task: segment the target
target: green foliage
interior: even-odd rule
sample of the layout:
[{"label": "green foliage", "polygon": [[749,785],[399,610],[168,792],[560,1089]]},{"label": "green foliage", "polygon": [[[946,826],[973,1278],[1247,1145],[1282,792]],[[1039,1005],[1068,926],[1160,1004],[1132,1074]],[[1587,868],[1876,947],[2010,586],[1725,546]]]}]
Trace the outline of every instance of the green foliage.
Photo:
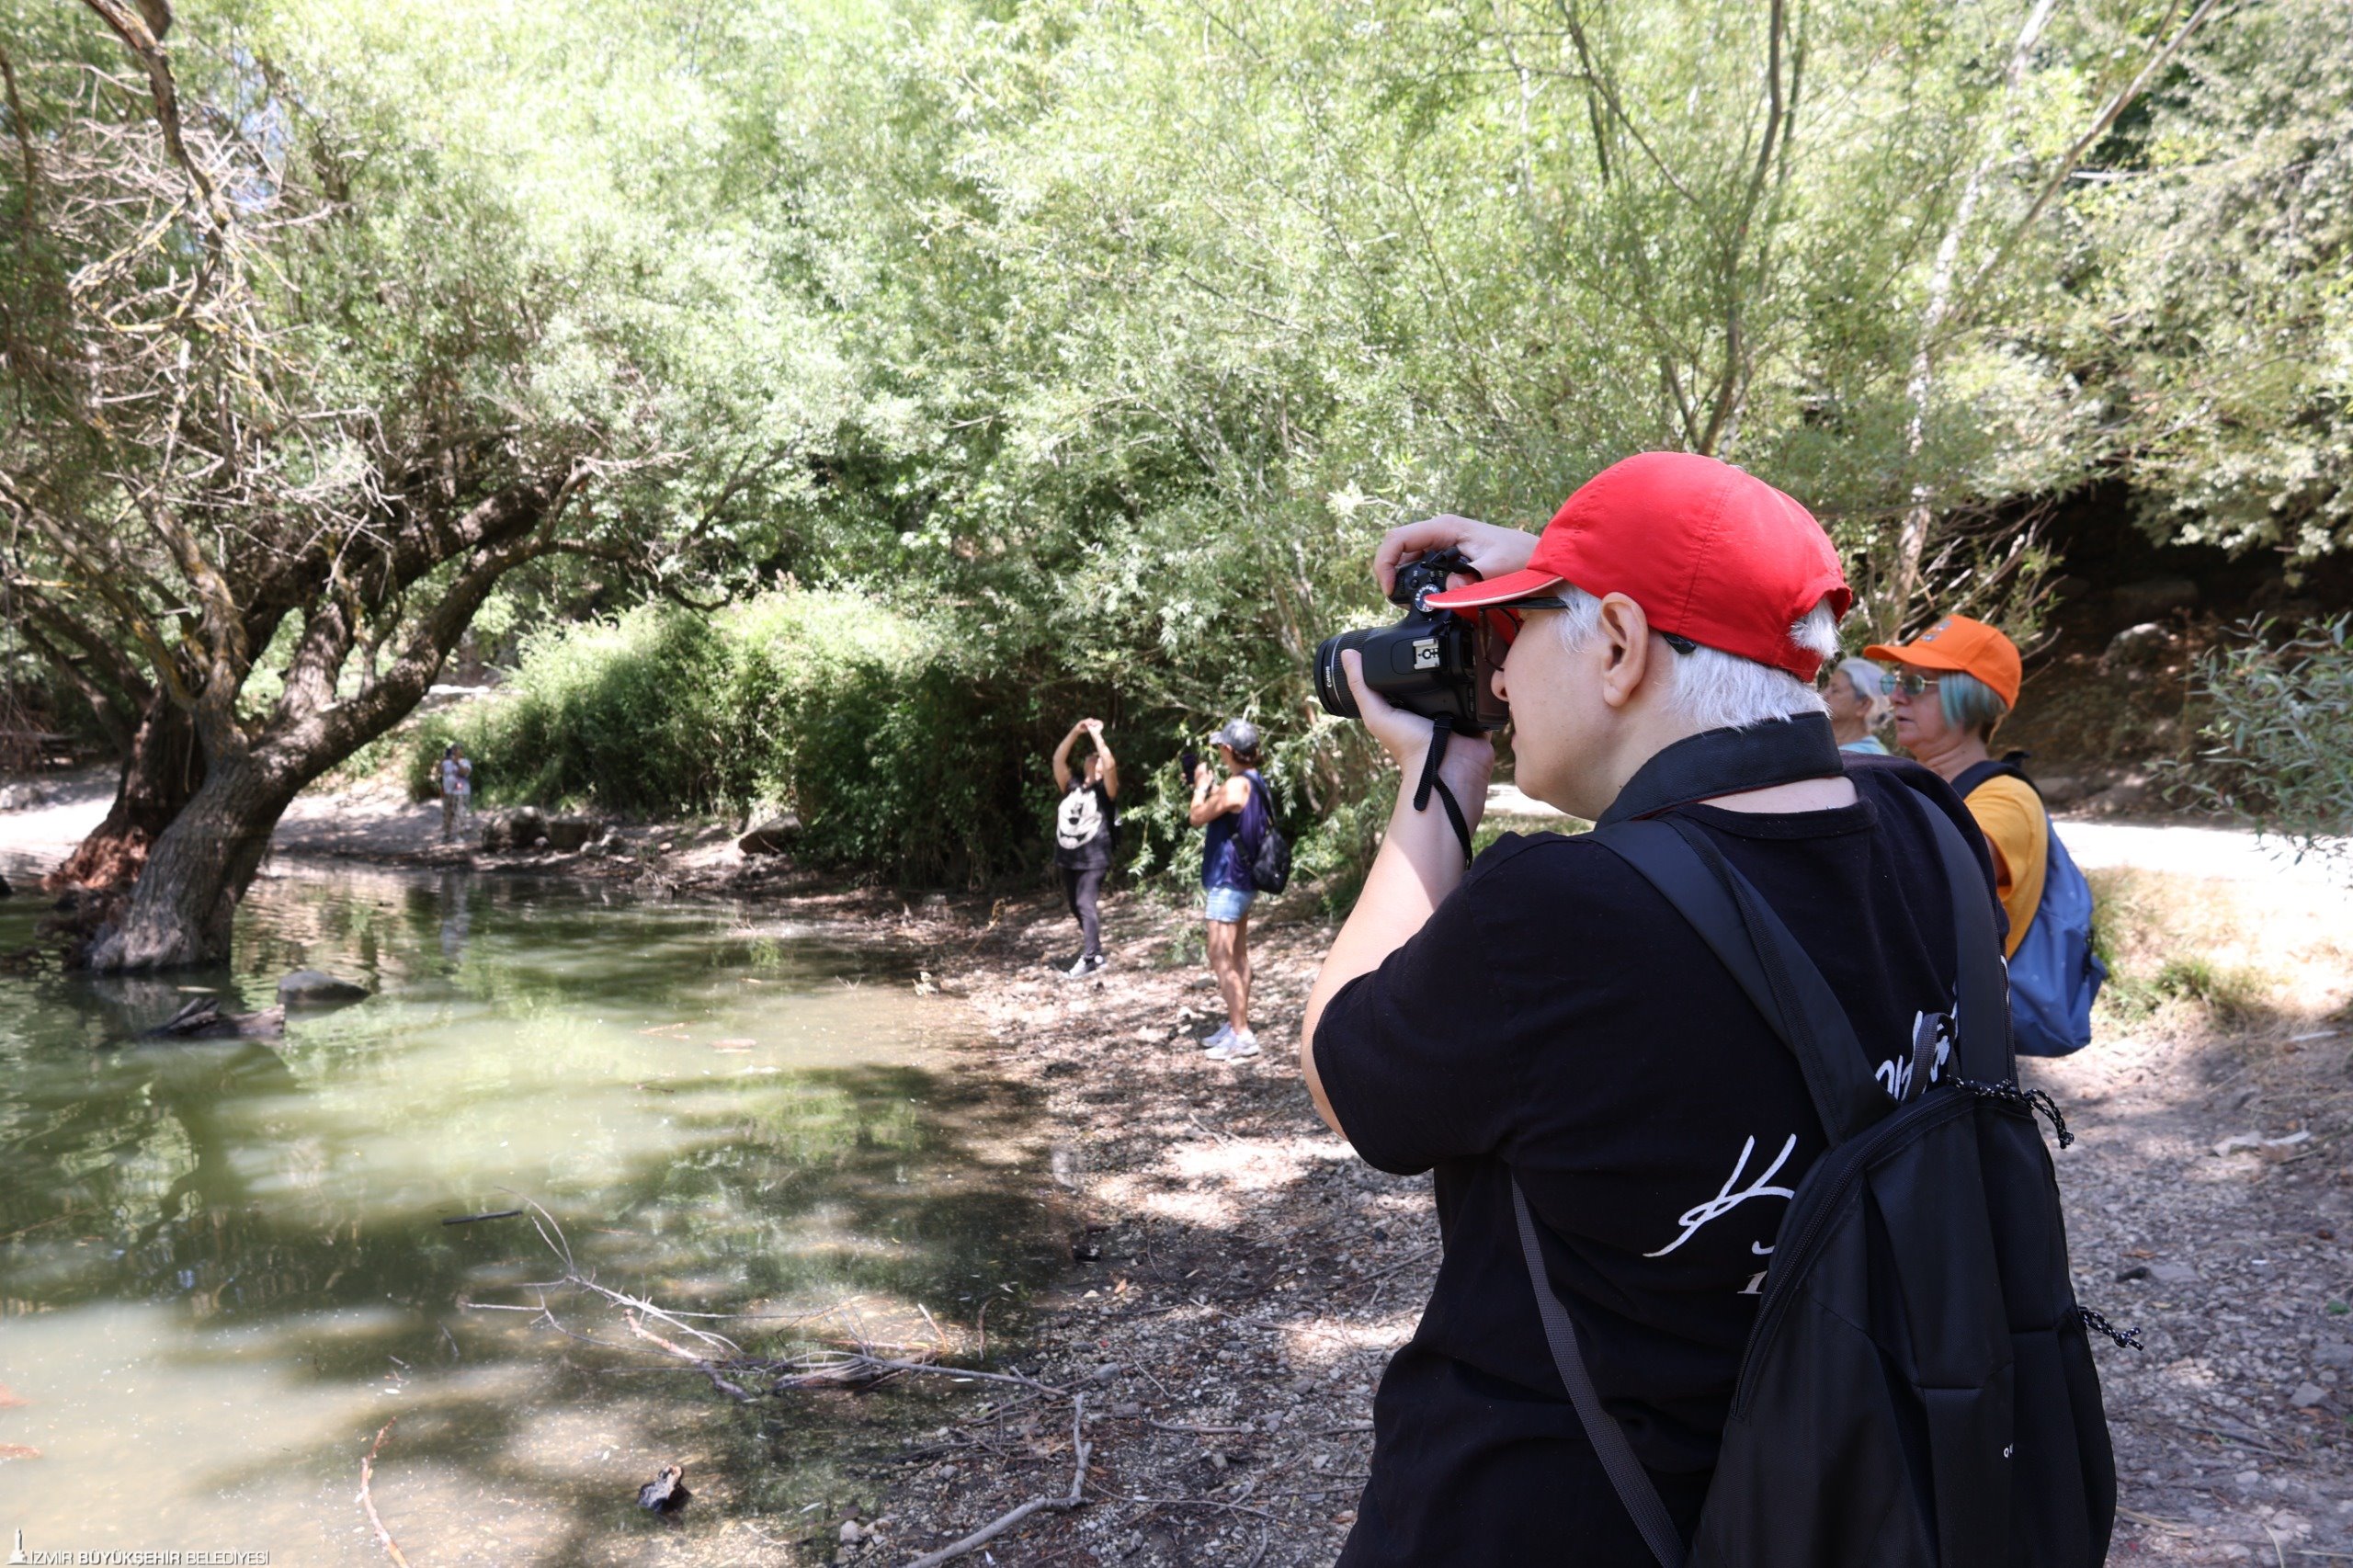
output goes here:
[{"label": "green foliage", "polygon": [[551,629],[528,639],[515,679],[500,693],[418,728],[411,762],[412,786],[430,790],[430,767],[447,737],[464,741],[474,758],[477,786],[487,801],[584,802],[611,811],[652,813],[796,812],[805,826],[797,851],[808,862],[909,881],[981,881],[1036,860],[1042,838],[1044,750],[1034,709],[1017,682],[980,667],[942,630],[845,593],[797,591],[766,595],[709,618],[669,607],[644,607],[615,619]]},{"label": "green foliage", "polygon": [[[2027,638],[2045,556],[2020,528],[2035,499],[2121,471],[2166,533],[2315,555],[2339,541],[2347,499],[2352,41],[2337,0],[2220,8],[2136,101],[2130,94],[2188,12],[2154,0],[2065,6],[1515,0],[1434,7],[1399,0],[757,1],[721,8],[576,0],[522,9],[443,0],[240,0],[183,24],[171,41],[189,97],[285,117],[291,172],[335,216],[303,230],[270,321],[328,420],[286,420],[285,493],[358,504],[381,485],[361,437],[388,429],[415,461],[384,465],[430,513],[442,462],[582,454],[566,544],[494,602],[483,642],[527,633],[514,694],[466,716],[492,796],[588,799],[622,810],[801,809],[813,854],[904,878],[983,878],[1036,855],[1045,750],[1076,712],[1100,712],[1119,738],[1136,868],[1182,890],[1199,855],[1166,758],[1232,713],[1262,724],[1303,874],[1347,896],[1385,816],[1386,776],[1360,733],[1315,710],[1305,670],[1323,634],[1386,617],[1365,564],[1384,528],[1440,510],[1534,527],[1598,466],[1640,447],[1712,450],[1790,490],[1832,529],[1879,631],[1935,608],[1993,615]],[[79,88],[63,62],[112,47],[57,6],[0,0],[0,16],[45,46],[35,118]],[[6,324],[37,338],[47,318],[24,284]],[[534,619],[586,608],[595,623],[527,635]],[[19,160],[0,158],[0,211],[17,206]],[[631,608],[654,592],[734,609]]]},{"label": "green foliage", "polygon": [[2353,830],[2353,615],[2280,632],[2268,622],[2245,628],[2240,638],[2202,653],[2192,675],[2192,692],[2209,715],[2201,733],[2210,745],[2186,777],[2191,791],[2211,806],[2238,814],[2310,851],[2343,855],[2345,835]]},{"label": "green foliage", "polygon": [[2158,537],[2283,551],[2293,564],[2353,543],[2353,30],[2335,0],[2282,0],[2236,8],[2204,31],[2140,111],[2121,120],[2097,176],[2071,202],[2075,255],[2063,276],[2077,313],[2066,323],[2063,350],[2109,412],[2116,446]]}]

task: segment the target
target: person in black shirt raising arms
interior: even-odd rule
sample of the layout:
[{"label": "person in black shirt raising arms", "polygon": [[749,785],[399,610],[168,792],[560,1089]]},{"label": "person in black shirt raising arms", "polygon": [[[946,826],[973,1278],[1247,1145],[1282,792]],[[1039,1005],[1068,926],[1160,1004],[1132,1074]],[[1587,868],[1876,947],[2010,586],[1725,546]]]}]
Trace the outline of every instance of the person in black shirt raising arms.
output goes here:
[{"label": "person in black shirt raising arms", "polygon": [[[1342,1568],[1433,1563],[1634,1568],[1654,1561],[1592,1449],[1554,1369],[1518,1241],[1510,1183],[1526,1191],[1551,1283],[1565,1301],[1593,1380],[1688,1542],[1705,1496],[1768,1261],[1792,1190],[1826,1143],[1799,1067],[1734,979],[1666,900],[1618,855],[1583,836],[1506,835],[1469,866],[1446,815],[1413,807],[1433,727],[1366,688],[1353,651],[1342,657],[1366,724],[1404,771],[1400,797],[1360,898],[1329,953],[1306,1006],[1301,1060],[1318,1111],[1370,1164],[1397,1174],[1434,1170],[1445,1258],[1418,1330],[1385,1369],[1376,1400],[1374,1459]],[[1942,1021],[1954,1009],[1956,935],[1930,812],[1967,826],[1961,802],[1912,763],[1840,756],[1813,683],[1851,597],[1829,539],[1798,502],[1725,463],[1688,454],[1650,453],[1614,464],[1571,496],[1541,537],[1446,517],[1392,530],[1374,561],[1385,590],[1401,561],[1454,547],[1482,576],[1432,598],[1433,607],[1479,613],[1509,644],[1495,689],[1510,706],[1518,787],[1580,818],[1674,817],[1695,826],[1759,890],[1832,984],[1881,1083],[1895,1098],[1946,1064]],[[1438,772],[1475,827],[1495,757],[1483,737],[1454,735]]]},{"label": "person in black shirt raising arms", "polygon": [[[1051,765],[1060,797],[1057,807],[1054,859],[1062,878],[1068,903],[1081,928],[1082,950],[1065,972],[1070,978],[1082,978],[1104,969],[1108,962],[1101,949],[1098,897],[1108,873],[1117,824],[1116,808],[1119,782],[1116,761],[1105,739],[1102,721],[1089,718],[1076,722],[1052,753]],[[1082,733],[1094,743],[1082,772],[1074,774],[1069,755]]]}]

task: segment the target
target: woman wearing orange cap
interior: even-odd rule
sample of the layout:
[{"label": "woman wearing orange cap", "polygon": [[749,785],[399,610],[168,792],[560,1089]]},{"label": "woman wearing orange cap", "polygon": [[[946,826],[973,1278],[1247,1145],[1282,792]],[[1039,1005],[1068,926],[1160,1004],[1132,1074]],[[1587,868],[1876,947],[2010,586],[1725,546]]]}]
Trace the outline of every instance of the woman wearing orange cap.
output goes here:
[{"label": "woman wearing orange cap", "polygon": [[1906,644],[1870,646],[1864,656],[1901,666],[1891,684],[1896,739],[1914,757],[1961,790],[1993,853],[1999,896],[2009,920],[2005,953],[2015,955],[2040,903],[2048,868],[2049,818],[2036,790],[2013,771],[2002,770],[1990,755],[1990,736],[2015,705],[2023,672],[2017,646],[1996,628],[1966,617],[1950,615]]}]

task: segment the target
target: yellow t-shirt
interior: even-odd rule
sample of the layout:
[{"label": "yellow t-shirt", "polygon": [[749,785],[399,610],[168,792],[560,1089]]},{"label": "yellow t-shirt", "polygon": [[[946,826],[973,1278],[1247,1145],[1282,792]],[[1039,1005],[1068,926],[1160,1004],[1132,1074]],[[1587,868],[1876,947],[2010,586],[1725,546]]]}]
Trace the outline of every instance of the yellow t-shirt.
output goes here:
[{"label": "yellow t-shirt", "polygon": [[2040,798],[2029,785],[2011,777],[1998,775],[1984,781],[1966,797],[1966,803],[1992,849],[1999,897],[2009,919],[2005,956],[2015,954],[2039,905],[2047,870],[2049,821]]}]

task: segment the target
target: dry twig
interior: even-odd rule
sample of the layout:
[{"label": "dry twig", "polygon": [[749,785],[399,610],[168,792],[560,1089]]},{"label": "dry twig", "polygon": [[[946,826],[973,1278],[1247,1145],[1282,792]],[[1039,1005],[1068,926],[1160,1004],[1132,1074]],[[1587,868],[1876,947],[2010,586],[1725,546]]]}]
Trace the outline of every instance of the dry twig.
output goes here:
[{"label": "dry twig", "polygon": [[909,1563],[906,1568],[936,1568],[982,1546],[1040,1511],[1067,1511],[1082,1505],[1091,1446],[1083,1436],[1084,1393],[1074,1395],[1073,1434],[1075,1460],[1071,1487],[1065,1496],[1035,1498],[1013,1509],[964,1538]]},{"label": "dry twig", "polygon": [[409,1568],[408,1561],[379,1514],[372,1500],[371,1486],[374,1461],[394,1422],[388,1421],[380,1430],[360,1465],[360,1483],[358,1495],[377,1540],[392,1562],[400,1568]]}]

